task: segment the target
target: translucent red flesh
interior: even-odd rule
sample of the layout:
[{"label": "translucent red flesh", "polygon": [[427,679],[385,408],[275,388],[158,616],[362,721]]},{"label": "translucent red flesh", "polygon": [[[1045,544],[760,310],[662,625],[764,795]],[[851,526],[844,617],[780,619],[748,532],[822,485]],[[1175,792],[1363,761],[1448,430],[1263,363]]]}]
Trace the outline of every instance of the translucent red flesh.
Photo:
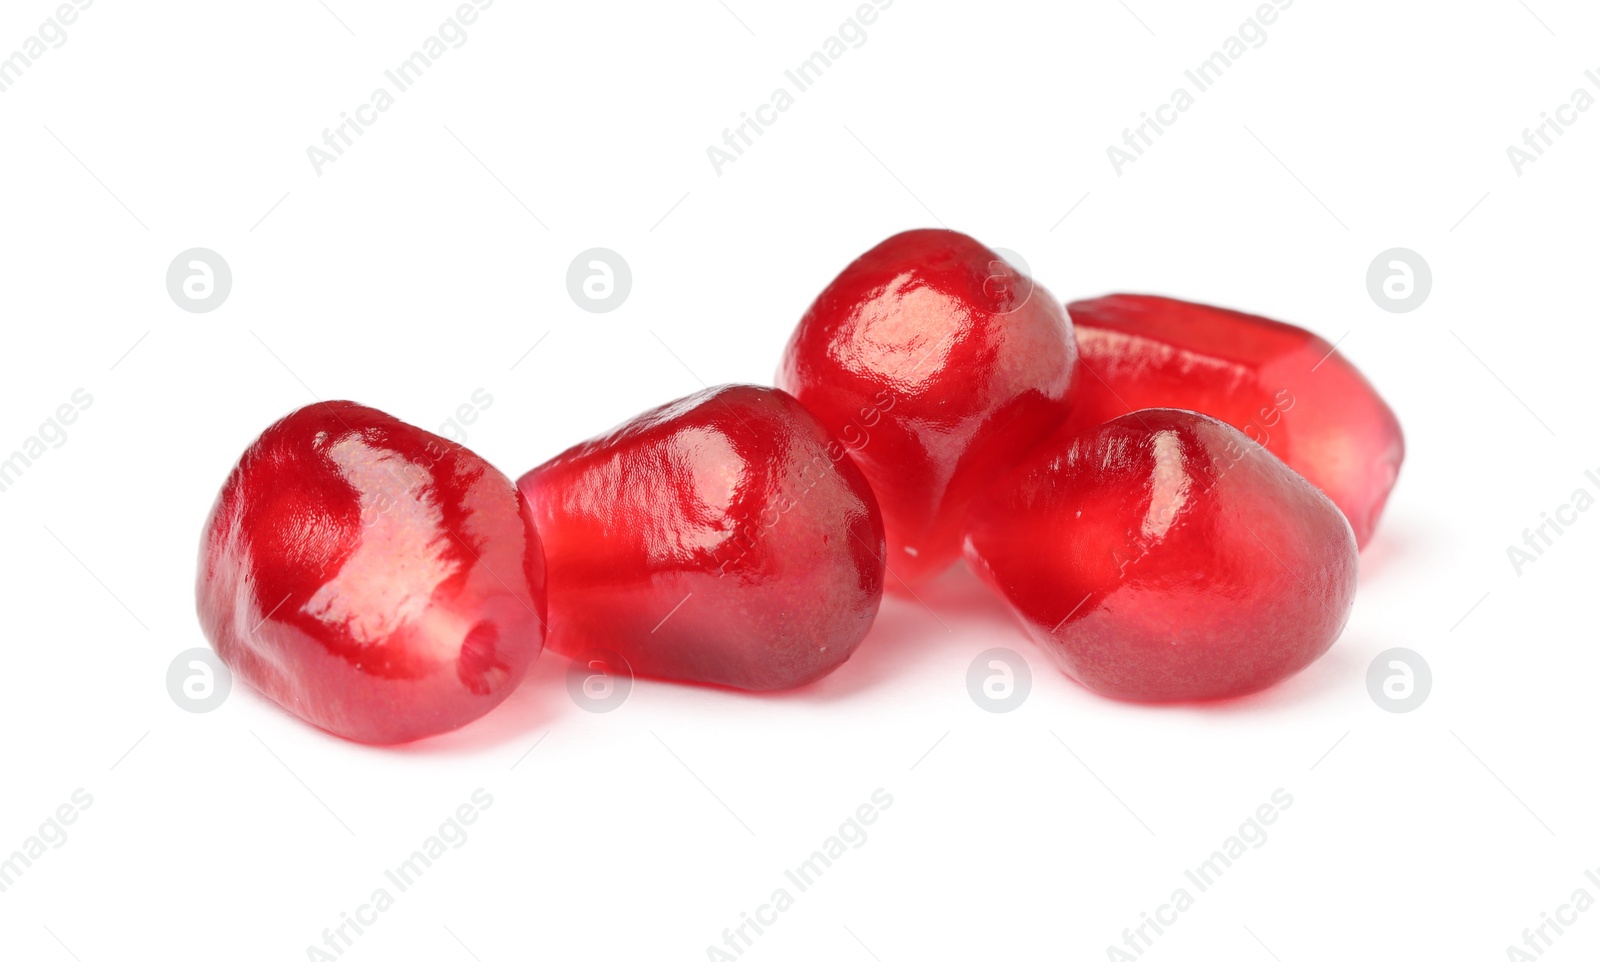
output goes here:
[{"label": "translucent red flesh", "polygon": [[1395,481],[1405,452],[1401,429],[1392,411],[1357,369],[1323,339],[1300,328],[1240,312],[1153,296],[1120,294],[1069,304],[1083,368],[1070,421],[1071,430],[1083,430],[1138,408],[1169,407],[1199,411],[1229,423],[1263,445],[1327,494],[1345,513],[1361,546],[1369,541]]},{"label": "translucent red flesh", "polygon": [[517,484],[531,507],[550,560],[550,646],[572,657],[596,648],[619,653],[637,674],[756,690],[793,688],[825,675],[847,659],[868,631],[881,599],[884,575],[884,528],[870,487],[847,453],[790,395],[769,388],[730,386],[710,389],[648,412],[602,436],[579,445],[524,475]]},{"label": "translucent red flesh", "polygon": [[326,730],[363,743],[398,743],[454,729],[486,713],[512,691],[543,647],[545,595],[544,559],[530,516],[509,479],[462,446],[352,402],[334,401],[305,406],[269,427],[247,450],[219,493],[203,538],[196,589],[201,626],[226,665],[285,709]]},{"label": "translucent red flesh", "polygon": [[1221,698],[1266,688],[1310,664],[1338,638],[1352,605],[1358,566],[1351,527],[1328,498],[1245,435],[1220,421],[1188,411],[1147,408],[1076,436],[1061,434],[1042,447],[974,504],[965,541],[966,557],[981,577],[1003,597],[1031,634],[1070,675],[1092,690],[1133,701],[1173,701]]},{"label": "translucent red flesh", "polygon": [[872,485],[884,516],[891,571],[910,584],[935,575],[959,555],[961,520],[972,497],[1060,424],[1068,409],[1076,353],[1067,316],[1049,293],[970,237],[947,230],[915,230],[891,237],[850,264],[818,297],[801,320],[788,345],[778,375],[778,386],[796,396],[848,449]]}]

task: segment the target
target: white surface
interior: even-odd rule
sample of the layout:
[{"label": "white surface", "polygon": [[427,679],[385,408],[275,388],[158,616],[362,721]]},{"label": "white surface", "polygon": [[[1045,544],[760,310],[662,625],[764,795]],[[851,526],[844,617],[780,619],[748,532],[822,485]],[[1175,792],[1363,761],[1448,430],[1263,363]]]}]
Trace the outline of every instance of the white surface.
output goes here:
[{"label": "white surface", "polygon": [[[5,351],[0,448],[8,452],[81,387],[94,403],[0,501],[9,642],[0,669],[0,853],[21,843],[80,787],[94,802],[0,899],[6,957],[101,962],[124,957],[300,959],[479,787],[494,801],[453,849],[344,953],[344,959],[701,959],[880,787],[894,800],[852,849],[745,951],[744,959],[1102,958],[1280,787],[1294,798],[1267,835],[1143,954],[1145,959],[1493,959],[1572,897],[1600,858],[1594,822],[1595,511],[1517,576],[1505,553],[1600,467],[1593,431],[1598,110],[1590,110],[1518,177],[1505,151],[1600,68],[1600,10],[1566,0],[1456,4],[1297,3],[1120,178],[1105,153],[1255,10],[1247,0],[1073,3],[897,3],[736,162],[715,175],[705,151],[849,17],[856,4],[700,0],[609,5],[496,3],[342,158],[317,177],[305,153],[453,11],[452,3],[333,1],[290,3],[250,11],[187,0],[157,5],[93,4],[1,99]],[[974,583],[953,576],[918,603],[890,600],[858,657],[814,689],[770,699],[641,682],[621,710],[592,716],[568,700],[562,659],[547,654],[512,701],[467,731],[394,752],[324,737],[242,688],[211,715],[180,712],[163,686],[169,661],[199,644],[191,587],[200,524],[229,466],[262,426],[313,396],[354,398],[432,428],[481,388],[494,397],[466,442],[513,474],[640,410],[713,382],[769,380],[788,330],[815,293],[852,257],[893,232],[937,219],[1024,257],[1058,297],[1137,289],[1227,304],[1300,322],[1339,342],[1400,413],[1410,449],[1343,640],[1311,670],[1268,694],[1216,710],[1130,708],[1086,694],[1050,667]],[[992,716],[969,701],[964,675],[976,652],[1014,646],[1034,664],[1034,693],[1017,712]],[[179,312],[162,286],[169,261],[189,247],[213,247],[233,266],[232,298],[211,315]],[[1435,672],[1432,698],[1411,715],[1381,712],[1366,695],[1367,663],[1393,645],[1421,651]],[[578,311],[563,282],[573,255],[596,245],[621,251],[633,268],[633,295],[611,315]],[[1368,262],[1395,245],[1421,251],[1435,274],[1431,299],[1409,315],[1380,312],[1364,289]],[[20,0],[0,10],[0,56],[20,47],[54,5]],[[1600,948],[1600,912],[1587,911],[1545,954],[1589,958]]]}]

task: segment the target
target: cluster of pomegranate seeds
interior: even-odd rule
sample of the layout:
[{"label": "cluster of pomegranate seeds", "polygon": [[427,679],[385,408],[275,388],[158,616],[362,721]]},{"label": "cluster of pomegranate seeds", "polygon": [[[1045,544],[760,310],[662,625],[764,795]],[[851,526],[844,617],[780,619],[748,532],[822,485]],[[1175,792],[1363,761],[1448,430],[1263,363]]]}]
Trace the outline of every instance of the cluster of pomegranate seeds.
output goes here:
[{"label": "cluster of pomegranate seeds", "polygon": [[649,411],[511,480],[464,447],[349,401],[312,404],[272,426],[246,451],[221,492],[204,534],[198,581],[200,623],[225,663],[273,700],[314,725],[359,742],[398,743],[461,727],[505,699],[547,641],[569,658],[603,650],[643,676],[753,690],[791,689],[842,665],[870,631],[886,583],[923,584],[962,555],[1069,676],[1102,695],[1138,701],[1205,700],[1257,692],[1308,666],[1338,638],[1353,604],[1358,546],[1369,541],[1404,456],[1396,417],[1351,364],[1311,332],[1253,315],[1158,297],[1121,294],[1062,306],[1030,278],[974,239],[948,230],[916,230],[891,237],[850,264],[806,310],[784,352],[776,389],[743,385],[713,388]]}]

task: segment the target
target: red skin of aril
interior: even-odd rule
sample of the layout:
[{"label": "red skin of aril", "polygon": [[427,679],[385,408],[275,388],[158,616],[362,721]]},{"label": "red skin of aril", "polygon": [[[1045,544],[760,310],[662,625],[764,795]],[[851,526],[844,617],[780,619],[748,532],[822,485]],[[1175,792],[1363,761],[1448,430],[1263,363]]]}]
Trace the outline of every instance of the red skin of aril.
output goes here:
[{"label": "red skin of aril", "polygon": [[722,385],[654,409],[529,471],[518,482],[543,537],[550,566],[550,646],[572,658],[599,653],[612,671],[614,654],[638,675],[755,690],[790,689],[824,676],[848,658],[868,631],[880,603],[885,570],[883,526],[871,489],[844,449],[791,396],[771,388]]},{"label": "red skin of aril", "polygon": [[310,404],[269,427],[243,454],[218,496],[203,536],[197,583],[198,614],[205,634],[230,669],[291,713],[334,734],[365,743],[399,743],[456,729],[488,712],[513,690],[542,649],[546,600],[543,552],[530,516],[510,480],[470,450],[375,410],[345,400]]},{"label": "red skin of aril", "polygon": [[1307,666],[1331,646],[1342,630],[1354,599],[1358,555],[1350,526],[1331,501],[1307,481],[1233,427],[1195,412],[1147,408],[1078,435],[1062,434],[1048,442],[974,503],[963,550],[972,567],[1010,606],[1032,636],[1069,675],[1093,691],[1126,700],[1161,702],[1217,699],[1265,689]]},{"label": "red skin of aril", "polygon": [[971,498],[1059,426],[1068,410],[1076,356],[1069,320],[1048,292],[972,238],[949,230],[915,230],[893,236],[855,260],[826,287],[800,321],[787,346],[778,375],[778,386],[793,394],[847,447],[873,486],[886,523],[892,591],[936,575],[960,554],[960,524]]},{"label": "red skin of aril", "polygon": [[1404,456],[1404,441],[1396,416],[1361,373],[1322,338],[1301,328],[1245,313],[1155,296],[1119,294],[1069,304],[1083,367],[1069,429],[1083,430],[1133,410],[1150,407],[1173,407],[1203,412],[1238,427],[1324,491],[1347,516],[1360,546],[1368,543],[1396,479]]}]

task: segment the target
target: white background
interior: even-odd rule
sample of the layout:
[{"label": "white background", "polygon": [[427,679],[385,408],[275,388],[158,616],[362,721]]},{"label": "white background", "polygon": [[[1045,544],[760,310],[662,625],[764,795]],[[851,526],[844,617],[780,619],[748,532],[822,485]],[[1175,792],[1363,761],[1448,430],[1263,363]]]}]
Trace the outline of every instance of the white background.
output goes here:
[{"label": "white background", "polygon": [[[0,670],[0,855],[23,843],[79,787],[94,803],[0,899],[4,956],[22,959],[300,959],[479,787],[495,799],[468,835],[345,952],[345,959],[702,959],[879,787],[895,801],[853,848],[744,952],[744,959],[1101,958],[1279,787],[1295,799],[1267,835],[1145,951],[1145,959],[1500,959],[1600,867],[1594,788],[1596,511],[1518,575],[1505,552],[1600,469],[1593,429],[1597,109],[1518,176],[1505,151],[1600,68],[1600,10],[1576,0],[1297,3],[1121,177],[1105,154],[1255,10],[1249,0],[966,4],[899,1],[720,178],[705,151],[840,26],[856,4],[702,0],[598,5],[497,3],[321,177],[305,153],[453,12],[450,2],[298,1],[251,9],[185,0],[160,4],[95,3],[0,99],[0,293],[5,337],[0,452],[10,453],[80,387],[94,404],[0,499],[7,633]],[[177,653],[201,645],[191,589],[201,523],[239,451],[270,421],[316,397],[356,399],[433,430],[480,387],[494,397],[465,442],[513,475],[645,408],[721,381],[769,382],[789,329],[818,290],[852,257],[899,229],[942,223],[1021,254],[1057,297],[1149,290],[1292,319],[1335,341],[1389,399],[1405,427],[1409,457],[1363,571],[1349,630],[1325,658],[1274,691],[1214,708],[1129,707],[1088,694],[1051,667],[977,584],[958,571],[911,601],[890,599],[855,659],[811,689],[770,698],[641,681],[615,713],[581,712],[566,694],[564,659],[547,652],[510,702],[467,730],[394,751],[359,747],[312,730],[239,685],[219,711],[193,716],[169,699],[164,675]],[[979,711],[965,688],[968,663],[992,646],[1015,647],[1035,668],[1032,696],[1009,715]],[[235,274],[231,298],[209,315],[180,312],[163,286],[168,263],[191,246],[220,251]],[[1418,650],[1434,668],[1432,696],[1409,715],[1379,711],[1365,688],[1368,662],[1395,645]],[[1412,314],[1382,312],[1364,287],[1369,261],[1396,245],[1419,251],[1433,267],[1432,297]],[[612,247],[633,266],[632,296],[610,315],[579,311],[563,280],[576,252]],[[21,46],[54,6],[15,0],[0,10],[0,57]],[[1582,959],[1600,950],[1600,911],[1589,910],[1545,954]]]}]

